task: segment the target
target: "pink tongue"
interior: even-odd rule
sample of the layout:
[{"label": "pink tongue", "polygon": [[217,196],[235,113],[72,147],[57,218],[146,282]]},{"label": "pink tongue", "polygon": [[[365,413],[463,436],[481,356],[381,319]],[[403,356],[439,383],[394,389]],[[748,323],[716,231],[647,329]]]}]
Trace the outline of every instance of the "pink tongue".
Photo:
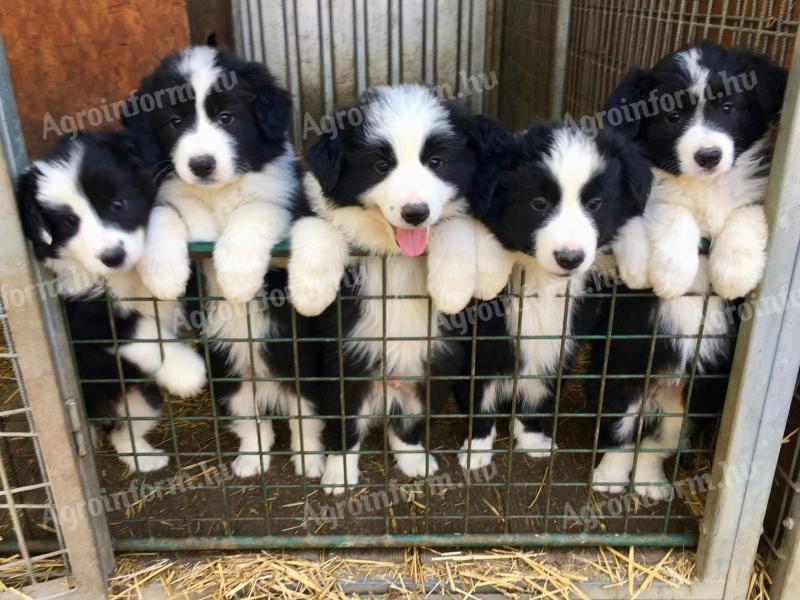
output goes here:
[{"label": "pink tongue", "polygon": [[420,228],[410,229],[395,228],[395,233],[396,243],[404,255],[409,256],[419,256],[423,254],[427,243],[427,228],[421,227]]}]

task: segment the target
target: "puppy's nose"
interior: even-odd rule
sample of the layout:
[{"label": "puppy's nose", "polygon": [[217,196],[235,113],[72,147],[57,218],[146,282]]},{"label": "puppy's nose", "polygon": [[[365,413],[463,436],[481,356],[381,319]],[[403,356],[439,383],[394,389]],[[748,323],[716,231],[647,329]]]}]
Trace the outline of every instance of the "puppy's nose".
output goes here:
[{"label": "puppy's nose", "polygon": [[554,256],[558,265],[567,270],[573,270],[579,267],[583,262],[585,258],[585,254],[583,250],[563,249],[561,250],[554,251]]},{"label": "puppy's nose", "polygon": [[712,169],[719,163],[722,157],[722,153],[720,149],[716,147],[711,147],[707,148],[703,148],[697,151],[694,157],[697,164],[704,169]]},{"label": "puppy's nose", "polygon": [[404,205],[401,209],[401,217],[408,223],[415,226],[420,224],[426,220],[430,214],[429,206],[425,203],[410,203]]},{"label": "puppy's nose", "polygon": [[100,261],[109,268],[115,268],[120,266],[124,261],[126,254],[124,248],[120,246],[115,247],[104,251],[99,256]]},{"label": "puppy's nose", "polygon": [[209,155],[201,155],[191,158],[189,161],[189,167],[193,174],[202,178],[208,177],[214,170],[216,166],[216,162],[213,156]]}]

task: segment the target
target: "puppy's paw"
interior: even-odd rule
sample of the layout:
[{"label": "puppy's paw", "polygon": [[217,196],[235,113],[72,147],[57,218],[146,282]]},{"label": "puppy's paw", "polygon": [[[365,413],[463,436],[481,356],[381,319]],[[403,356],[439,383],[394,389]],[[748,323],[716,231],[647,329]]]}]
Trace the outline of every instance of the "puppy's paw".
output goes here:
[{"label": "puppy's paw", "polygon": [[165,350],[165,359],[161,367],[155,376],[157,382],[171,393],[181,397],[188,397],[198,394],[206,385],[206,369],[205,362],[202,357],[189,347],[175,343],[171,343],[169,348]]},{"label": "puppy's paw", "polygon": [[697,275],[698,263],[697,250],[693,252],[687,252],[685,257],[681,259],[675,258],[666,259],[659,255],[653,255],[649,269],[649,279],[656,295],[662,298],[668,299],[682,296],[688,292]]},{"label": "puppy's paw", "polygon": [[138,440],[136,447],[136,456],[130,455],[119,455],[119,459],[128,466],[131,471],[137,471],[143,473],[160,470],[169,464],[169,457],[163,450],[152,447],[150,444],[143,440]]},{"label": "puppy's paw", "polygon": [[550,437],[541,432],[530,431],[516,434],[516,449],[524,451],[530,458],[537,459],[546,458],[550,456],[551,452],[559,449]]},{"label": "puppy's paw", "polygon": [[664,481],[663,485],[645,484],[635,484],[634,489],[635,493],[645,499],[655,502],[668,501],[674,492],[674,489],[670,483],[664,477]]},{"label": "puppy's paw", "polygon": [[321,478],[321,483],[324,487],[325,494],[340,495],[344,493],[346,488],[345,484],[349,487],[358,483],[360,475],[357,455],[347,455],[345,468],[345,461],[341,454],[330,454],[327,458],[324,472]]},{"label": "puppy's paw", "polygon": [[144,284],[156,298],[163,300],[173,300],[181,296],[185,293],[191,270],[188,254],[184,247],[184,252],[167,252],[160,256],[147,252],[139,263],[137,268]]},{"label": "puppy's paw", "polygon": [[640,216],[630,220],[622,227],[613,243],[612,247],[621,278],[627,286],[633,289],[645,289],[651,287],[648,274],[649,252],[649,241],[644,220]]},{"label": "puppy's paw", "polygon": [[709,275],[714,292],[726,299],[733,299],[744,297],[757,287],[763,276],[765,265],[765,257],[763,251],[749,255],[743,252],[727,252],[723,249],[717,250],[712,248],[709,260]]},{"label": "puppy's paw", "polygon": [[630,480],[630,459],[623,453],[606,453],[598,466],[594,469],[592,479],[592,488],[594,491],[603,492],[611,494],[621,494],[626,490]]},{"label": "puppy's paw", "polygon": [[270,257],[265,258],[249,250],[229,241],[225,238],[221,238],[214,249],[214,263],[217,280],[224,297],[233,302],[246,302],[252,299],[262,288]]},{"label": "puppy's paw", "polygon": [[432,301],[435,308],[445,314],[455,314],[462,310],[467,306],[471,299],[475,288],[474,278],[464,280],[453,277],[429,278],[428,289]]},{"label": "puppy's paw", "polygon": [[266,454],[248,454],[246,455],[240,455],[232,462],[232,470],[236,476],[244,479],[254,477],[260,474],[264,474],[268,471],[270,464],[270,455]]},{"label": "puppy's paw", "polygon": [[508,283],[509,275],[504,269],[498,268],[487,268],[491,265],[484,265],[479,262],[476,278],[474,296],[481,300],[487,301],[496,298],[503,290]]},{"label": "puppy's paw", "polygon": [[307,453],[303,456],[296,454],[292,455],[291,460],[294,466],[295,473],[300,476],[313,479],[318,479],[322,477],[325,469],[325,456],[322,454],[309,454]]},{"label": "puppy's paw", "polygon": [[395,459],[399,469],[403,472],[404,475],[410,478],[414,478],[423,477],[434,474],[438,471],[438,463],[434,457],[424,451],[421,447],[420,452],[412,453],[395,453]]},{"label": "puppy's paw", "polygon": [[305,316],[318,316],[335,300],[341,280],[341,272],[335,269],[331,270],[323,270],[292,263],[290,266],[288,284],[290,299],[297,312]]},{"label": "puppy's paw", "polygon": [[493,456],[492,451],[494,436],[483,438],[473,438],[471,446],[471,451],[468,451],[468,439],[463,442],[458,458],[459,464],[463,469],[472,471],[486,467],[491,464]]}]

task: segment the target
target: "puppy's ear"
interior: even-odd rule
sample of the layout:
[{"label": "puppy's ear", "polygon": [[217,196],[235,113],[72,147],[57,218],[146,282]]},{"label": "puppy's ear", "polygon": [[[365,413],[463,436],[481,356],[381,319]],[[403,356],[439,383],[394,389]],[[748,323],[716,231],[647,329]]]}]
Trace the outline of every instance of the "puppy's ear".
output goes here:
[{"label": "puppy's ear", "polygon": [[753,81],[759,104],[766,117],[772,122],[776,120],[782,108],[784,94],[787,82],[787,74],[786,70],[772,63],[767,57],[760,55],[754,55],[752,59],[752,74],[748,74],[748,80]]},{"label": "puppy's ear", "polygon": [[17,179],[15,193],[18,209],[24,232],[27,238],[31,240],[38,255],[53,243],[53,239],[51,231],[45,219],[37,197],[38,187],[38,177],[40,173],[36,167],[32,166],[21,173]]},{"label": "puppy's ear", "polygon": [[161,151],[151,135],[143,135],[133,131],[123,131],[113,133],[113,141],[110,147],[129,167],[135,178],[137,186],[145,197],[154,203],[159,174],[156,170],[161,163]]},{"label": "puppy's ear", "polygon": [[336,185],[339,179],[343,147],[341,137],[342,131],[335,130],[323,132],[317,139],[304,153],[305,160],[310,170],[317,180],[325,194],[330,193]]},{"label": "puppy's ear", "polygon": [[533,123],[528,129],[515,137],[515,154],[520,162],[527,162],[540,160],[543,155],[552,147],[554,132],[562,127],[561,123],[553,122]]},{"label": "puppy's ear", "polygon": [[607,100],[601,112],[603,116],[603,124],[605,128],[611,127],[631,139],[637,139],[641,129],[641,119],[631,119],[623,118],[619,124],[615,126],[610,125],[607,116],[610,110],[621,111],[623,106],[646,100],[651,92],[657,85],[653,71],[645,69],[636,69],[626,74]]},{"label": "puppy's ear", "polygon": [[653,178],[650,163],[644,158],[635,142],[612,130],[604,130],[598,135],[597,144],[602,155],[609,159],[617,161],[620,166],[620,175],[625,196],[630,200],[629,204],[635,214],[640,214],[644,211],[651,189]]},{"label": "puppy's ear", "polygon": [[263,64],[256,62],[246,62],[238,70],[237,76],[241,84],[252,93],[252,104],[259,127],[263,134],[271,141],[280,142],[285,139],[289,124],[291,114],[292,102],[289,93],[278,86],[272,76]]},{"label": "puppy's ear", "polygon": [[512,137],[498,121],[484,115],[470,116],[464,123],[469,145],[475,154],[478,162],[468,196],[473,214],[477,217],[482,217],[489,211],[495,191],[503,173],[509,166],[512,144]]}]

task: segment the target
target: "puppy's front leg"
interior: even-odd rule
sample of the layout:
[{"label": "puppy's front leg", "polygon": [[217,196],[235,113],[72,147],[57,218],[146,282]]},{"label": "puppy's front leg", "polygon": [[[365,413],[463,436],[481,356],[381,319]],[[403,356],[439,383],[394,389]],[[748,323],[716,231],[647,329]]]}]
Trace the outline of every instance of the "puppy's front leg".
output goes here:
[{"label": "puppy's front leg", "polygon": [[434,306],[446,314],[455,314],[464,308],[474,295],[477,269],[477,246],[475,225],[471,216],[459,215],[446,220],[432,227],[428,246],[427,265],[427,286]]},{"label": "puppy's front leg", "polygon": [[620,276],[627,286],[633,289],[644,289],[650,287],[648,272],[650,253],[650,243],[647,232],[647,228],[643,217],[638,216],[631,219],[619,229],[618,233],[612,245],[612,249],[619,269]]},{"label": "puppy's front leg", "polygon": [[225,298],[235,302],[246,302],[253,298],[263,286],[263,281],[269,265],[272,249],[284,236],[290,222],[290,214],[286,209],[264,202],[253,201],[242,205],[231,214],[225,227],[216,243],[213,258],[218,283]]},{"label": "puppy's front leg", "polygon": [[766,263],[766,248],[768,236],[768,228],[763,208],[759,205],[748,205],[735,210],[728,218],[722,230],[712,241],[709,259],[709,269],[712,286],[715,292],[725,299],[733,299],[745,296],[757,286],[763,275]]},{"label": "puppy's front leg", "polygon": [[187,228],[181,216],[175,208],[168,204],[158,204],[153,209],[149,219],[143,256],[137,267],[144,283],[154,296],[160,299],[175,299],[184,293],[190,274],[190,265],[187,246],[188,238]]},{"label": "puppy's front leg", "polygon": [[288,285],[291,301],[297,311],[302,315],[315,316],[323,312],[335,299],[348,259],[349,251],[346,239],[329,221],[319,217],[312,216],[300,219],[293,225],[291,235],[291,255],[288,265]]},{"label": "puppy's front leg", "polygon": [[663,204],[652,204],[647,210],[645,220],[650,246],[649,279],[655,293],[662,298],[672,298],[686,294],[695,279],[699,265],[698,250],[700,238],[699,227],[690,212],[682,206]]},{"label": "puppy's front leg", "polygon": [[497,297],[507,285],[514,263],[514,257],[485,226],[476,221],[477,256],[478,261],[475,291],[475,297],[481,300],[491,300]]}]

